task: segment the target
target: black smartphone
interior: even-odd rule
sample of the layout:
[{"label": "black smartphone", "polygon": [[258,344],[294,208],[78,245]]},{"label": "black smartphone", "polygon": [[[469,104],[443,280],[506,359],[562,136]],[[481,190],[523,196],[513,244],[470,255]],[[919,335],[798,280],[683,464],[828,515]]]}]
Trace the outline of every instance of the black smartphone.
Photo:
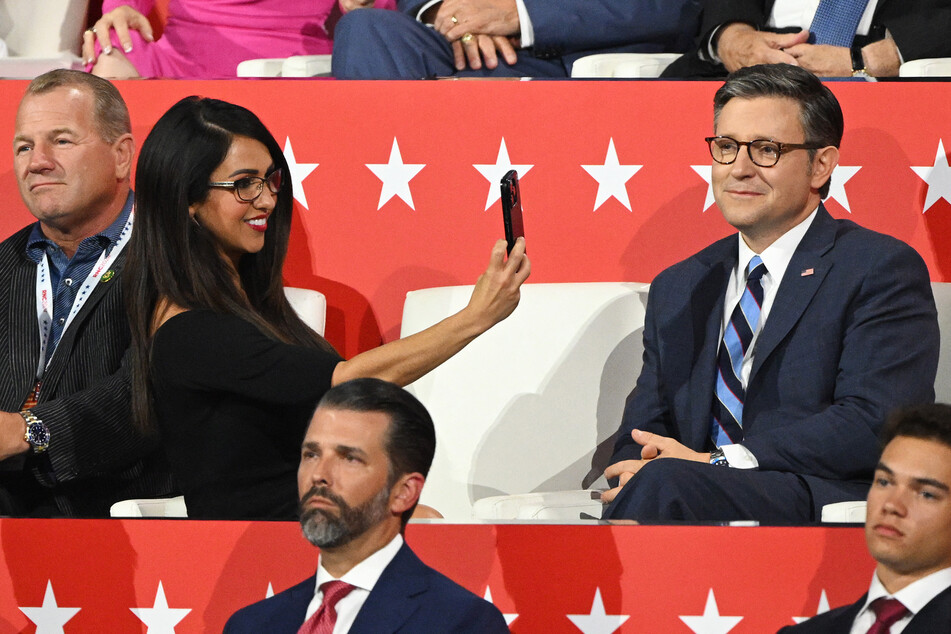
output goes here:
[{"label": "black smartphone", "polygon": [[518,175],[517,170],[511,170],[503,176],[501,183],[501,197],[505,238],[507,242],[507,252],[510,253],[518,237],[524,237],[523,217]]}]

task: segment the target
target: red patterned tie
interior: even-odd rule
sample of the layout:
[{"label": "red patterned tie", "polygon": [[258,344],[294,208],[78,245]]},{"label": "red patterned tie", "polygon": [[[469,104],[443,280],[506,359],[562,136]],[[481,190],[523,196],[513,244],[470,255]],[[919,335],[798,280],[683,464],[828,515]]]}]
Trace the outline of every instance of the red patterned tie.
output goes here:
[{"label": "red patterned tie", "polygon": [[298,634],[332,634],[337,620],[337,615],[335,607],[338,601],[348,595],[355,587],[345,582],[335,580],[323,583],[320,587],[323,594],[323,598],[320,608],[298,629]]},{"label": "red patterned tie", "polygon": [[866,634],[890,634],[892,625],[909,613],[908,609],[897,599],[881,597],[872,602],[870,607],[876,613],[876,620]]}]

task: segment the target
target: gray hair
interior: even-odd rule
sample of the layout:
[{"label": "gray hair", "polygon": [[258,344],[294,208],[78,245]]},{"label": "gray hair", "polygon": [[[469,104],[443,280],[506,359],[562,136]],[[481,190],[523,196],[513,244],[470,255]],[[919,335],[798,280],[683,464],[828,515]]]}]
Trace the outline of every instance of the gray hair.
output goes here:
[{"label": "gray hair", "polygon": [[131,123],[127,106],[115,86],[107,80],[85,72],[66,69],[55,69],[39,76],[32,80],[26,90],[25,96],[45,94],[59,88],[75,87],[88,90],[94,101],[93,117],[96,128],[101,138],[108,143],[113,143],[123,135],[131,133]]}]

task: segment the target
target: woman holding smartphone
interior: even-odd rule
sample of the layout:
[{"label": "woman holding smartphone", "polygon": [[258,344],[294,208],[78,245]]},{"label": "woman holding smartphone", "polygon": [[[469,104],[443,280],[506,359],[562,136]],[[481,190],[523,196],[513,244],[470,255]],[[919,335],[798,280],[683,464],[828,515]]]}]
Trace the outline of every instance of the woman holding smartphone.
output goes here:
[{"label": "woman holding smartphone", "polygon": [[156,124],[142,146],[137,166],[135,223],[124,280],[133,336],[133,405],[137,421],[145,430],[159,433],[191,518],[292,519],[296,516],[296,473],[302,436],[317,401],[330,386],[358,377],[378,377],[404,386],[429,372],[514,310],[530,266],[521,240],[506,260],[504,239],[493,246],[488,269],[480,276],[467,307],[425,331],[343,360],[324,339],[303,324],[285,300],[281,274],[290,232],[293,200],[287,164],[275,139],[255,115],[243,107],[217,100],[188,97],[175,104]]}]

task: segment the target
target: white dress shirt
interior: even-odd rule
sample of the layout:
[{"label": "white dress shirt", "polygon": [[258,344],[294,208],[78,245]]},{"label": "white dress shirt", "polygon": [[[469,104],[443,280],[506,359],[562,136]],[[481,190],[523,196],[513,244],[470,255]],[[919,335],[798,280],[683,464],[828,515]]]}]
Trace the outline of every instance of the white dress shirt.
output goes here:
[{"label": "white dress shirt", "polygon": [[[798,26],[803,29],[809,29],[815,15],[820,0],[775,0],[766,25],[775,28]],[[867,35],[871,26],[873,15],[879,0],[869,0],[855,32],[859,35]]]},{"label": "white dress shirt", "polygon": [[[749,352],[744,358],[741,370],[741,383],[745,391],[749,380],[759,335],[765,324],[786,270],[798,246],[817,214],[817,208],[804,220],[789,230],[760,253],[756,254],[746,243],[742,236],[738,234],[738,261],[731,274],[726,293],[720,332],[720,342],[736,306],[739,302],[746,287],[747,268],[754,255],[759,255],[766,267],[767,272],[761,279],[764,296],[758,325],[754,333]],[[740,443],[721,447],[730,466],[736,468],[758,468],[758,462],[753,454]]]},{"label": "white dress shirt", "polygon": [[939,594],[951,586],[951,568],[945,568],[912,583],[894,594],[889,594],[880,581],[876,572],[873,577],[865,604],[856,617],[850,630],[850,634],[865,634],[874,623],[876,618],[874,611],[868,606],[875,600],[882,597],[897,599],[909,610],[909,614],[897,621],[891,626],[890,634],[900,634],[907,626],[914,616]]},{"label": "white dress shirt", "polygon": [[[337,620],[333,632],[335,634],[344,634],[350,630],[358,614],[383,572],[403,545],[403,538],[398,533],[388,544],[355,566],[338,579],[354,586],[354,590],[338,601],[336,605]],[[319,609],[323,599],[323,592],[319,589],[323,583],[338,580],[322,567],[322,558],[320,558],[316,575],[315,594],[306,611],[305,622]]]}]

